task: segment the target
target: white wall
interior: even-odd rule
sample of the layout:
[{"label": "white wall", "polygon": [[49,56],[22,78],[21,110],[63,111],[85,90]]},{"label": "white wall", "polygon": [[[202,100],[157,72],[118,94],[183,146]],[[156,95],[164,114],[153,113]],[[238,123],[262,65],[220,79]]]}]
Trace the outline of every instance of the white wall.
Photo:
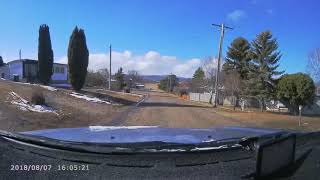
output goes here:
[{"label": "white wall", "polygon": [[19,62],[10,63],[9,65],[10,73],[10,79],[13,79],[13,75],[19,75],[19,77],[20,81],[23,77],[23,62],[19,61]]},{"label": "white wall", "polygon": [[[210,103],[211,94],[209,93],[189,93],[190,100],[195,101]],[[214,101],[214,99],[215,95],[213,93],[212,97],[212,101]]]},{"label": "white wall", "polygon": [[[68,80],[68,70],[67,65],[55,64],[53,64],[53,76],[52,74],[51,79],[57,81],[64,80]],[[64,68],[64,73],[58,72],[55,71],[56,66],[57,67]]]}]

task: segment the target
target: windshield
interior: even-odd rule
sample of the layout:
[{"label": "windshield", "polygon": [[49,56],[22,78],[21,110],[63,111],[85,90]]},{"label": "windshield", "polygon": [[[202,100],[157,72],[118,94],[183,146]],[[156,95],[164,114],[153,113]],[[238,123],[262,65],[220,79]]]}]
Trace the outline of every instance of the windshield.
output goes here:
[{"label": "windshield", "polygon": [[119,148],[128,144],[137,149],[149,143],[159,143],[156,147],[150,146],[158,152],[162,149],[194,149],[198,151],[214,149],[218,147],[240,147],[250,149],[259,148],[263,138],[275,140],[289,134],[297,134],[297,146],[301,145],[300,136],[320,132],[320,27],[317,23],[320,17],[317,7],[320,5],[317,1],[298,2],[273,0],[267,2],[255,0],[241,1],[195,1],[164,0],[76,1],[49,0],[45,1],[3,0],[0,5],[0,136],[12,143],[22,141],[29,144],[42,142],[41,146],[56,148],[51,142],[58,142],[61,146],[79,144],[83,146],[117,145]]}]

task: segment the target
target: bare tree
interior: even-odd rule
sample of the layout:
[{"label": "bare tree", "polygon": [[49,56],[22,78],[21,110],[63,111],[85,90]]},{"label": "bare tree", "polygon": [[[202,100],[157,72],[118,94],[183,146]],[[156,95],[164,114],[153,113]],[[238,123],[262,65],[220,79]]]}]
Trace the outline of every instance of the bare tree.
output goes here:
[{"label": "bare tree", "polygon": [[102,75],[103,79],[103,80],[105,83],[106,87],[110,86],[109,85],[109,74],[110,76],[109,71],[107,68],[103,68],[103,69],[98,70],[98,74],[99,73]]},{"label": "bare tree", "polygon": [[89,87],[107,87],[109,82],[108,83],[109,73],[108,69],[104,68],[106,69],[101,69],[97,71],[89,70],[87,73],[86,82],[85,80],[85,85]]},{"label": "bare tree", "polygon": [[203,60],[202,68],[205,74],[206,79],[205,86],[207,91],[210,92],[214,90],[214,86],[216,73],[217,70],[215,60],[213,57],[208,57]]},{"label": "bare tree", "polygon": [[137,84],[142,82],[142,78],[138,71],[134,70],[129,70],[128,73],[128,79],[130,82],[129,81],[130,86],[133,86]]},{"label": "bare tree", "polygon": [[225,92],[226,95],[232,98],[231,99],[231,100],[235,110],[235,108],[238,104],[239,99],[242,88],[242,84],[243,84],[239,73],[235,70],[232,71],[227,73],[225,71],[223,74],[222,82]]},{"label": "bare tree", "polygon": [[212,101],[214,90],[215,80],[217,69],[215,59],[212,57],[208,57],[203,60],[202,68],[205,74],[206,79],[205,80],[204,86],[207,92],[209,92],[211,94],[210,103],[212,103]]},{"label": "bare tree", "polygon": [[314,80],[316,82],[320,82],[320,48],[318,48],[314,50],[309,54],[308,58],[307,71]]}]

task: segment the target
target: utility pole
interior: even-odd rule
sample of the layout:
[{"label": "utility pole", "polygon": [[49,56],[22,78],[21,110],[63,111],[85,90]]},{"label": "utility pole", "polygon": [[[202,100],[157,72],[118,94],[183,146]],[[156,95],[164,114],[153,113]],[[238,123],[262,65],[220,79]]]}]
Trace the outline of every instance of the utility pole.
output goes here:
[{"label": "utility pole", "polygon": [[219,78],[220,68],[222,52],[222,46],[223,42],[224,34],[225,29],[232,29],[230,30],[234,29],[230,27],[224,25],[224,23],[220,24],[222,25],[216,24],[212,24],[212,26],[219,27],[221,28],[221,32],[219,44],[218,57],[218,61],[216,74],[215,87],[215,94],[214,107],[217,107],[218,101],[218,96],[219,82]]},{"label": "utility pole", "polygon": [[112,76],[111,69],[111,60],[112,54],[111,56],[112,51],[112,47],[110,43],[109,50],[110,55],[109,59],[110,57],[109,71],[109,87],[108,87],[110,91],[111,89],[111,74]]},{"label": "utility pole", "polygon": [[169,84],[170,84],[169,88],[169,92],[173,91],[172,90],[172,85],[171,80],[172,82],[171,77],[172,79],[172,73],[170,73],[170,74],[169,78],[170,76],[169,80]]}]

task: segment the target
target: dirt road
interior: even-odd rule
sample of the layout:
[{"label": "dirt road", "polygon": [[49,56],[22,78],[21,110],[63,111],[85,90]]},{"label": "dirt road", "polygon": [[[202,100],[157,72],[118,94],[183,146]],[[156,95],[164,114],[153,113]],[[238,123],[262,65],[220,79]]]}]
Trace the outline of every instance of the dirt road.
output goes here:
[{"label": "dirt road", "polygon": [[216,126],[235,126],[233,125],[240,126],[244,123],[236,119],[232,118],[227,118],[224,116],[219,114],[211,107],[207,105],[203,104],[195,103],[181,99],[173,95],[162,92],[150,91],[148,92],[142,92],[148,95],[147,96],[144,101],[139,104],[138,106],[134,106],[130,109],[120,114],[114,116],[112,122],[105,125],[112,125],[116,126],[121,125],[140,125],[155,126],[177,128],[206,128]]}]

